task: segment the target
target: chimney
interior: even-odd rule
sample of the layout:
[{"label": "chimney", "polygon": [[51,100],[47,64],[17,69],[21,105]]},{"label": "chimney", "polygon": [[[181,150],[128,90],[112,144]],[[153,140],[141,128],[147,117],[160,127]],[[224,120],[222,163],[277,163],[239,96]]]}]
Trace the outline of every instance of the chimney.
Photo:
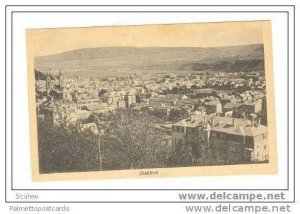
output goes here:
[{"label": "chimney", "polygon": [[235,126],[235,118],[232,118],[232,126]]}]

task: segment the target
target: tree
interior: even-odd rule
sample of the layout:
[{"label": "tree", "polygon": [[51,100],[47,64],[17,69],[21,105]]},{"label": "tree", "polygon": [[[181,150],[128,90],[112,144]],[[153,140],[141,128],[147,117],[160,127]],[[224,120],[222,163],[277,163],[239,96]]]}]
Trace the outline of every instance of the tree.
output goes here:
[{"label": "tree", "polygon": [[175,149],[169,159],[170,164],[174,167],[178,167],[191,166],[193,163],[193,158],[194,156],[192,152],[192,146],[184,143],[180,143],[176,145]]},{"label": "tree", "polygon": [[97,143],[97,138],[89,130],[81,131],[80,130],[77,123],[77,125],[71,125],[67,127],[65,125],[61,124],[57,126],[53,126],[50,124],[42,120],[38,120],[38,136],[39,158],[40,173],[66,172],[77,171],[93,171],[98,169],[99,167]]},{"label": "tree", "polygon": [[103,166],[107,169],[119,169],[142,168],[149,168],[166,166],[170,149],[163,141],[164,141],[162,133],[153,126],[153,119],[146,113],[128,109],[121,109],[110,115],[109,124],[105,133],[101,138],[101,143],[103,154]]},{"label": "tree", "polygon": [[107,93],[108,91],[104,89],[101,89],[99,92],[98,96],[100,97]]},{"label": "tree", "polygon": [[191,89],[199,89],[199,87],[195,84],[191,86]]},{"label": "tree", "polygon": [[170,120],[168,121],[176,122],[183,119],[188,118],[188,114],[187,110],[183,109],[171,109],[170,114],[168,119]]},{"label": "tree", "polygon": [[95,114],[89,117],[85,122],[92,122],[97,124],[98,130],[103,129],[104,133],[100,135],[95,135],[90,129],[84,130],[81,129],[80,123],[73,124],[68,122],[63,116],[55,126],[42,119],[38,119],[38,138],[40,173],[47,173],[81,171],[96,171],[100,169],[99,160],[99,144],[102,158],[102,170],[138,169],[145,168],[158,168],[174,166],[187,166],[191,164],[192,156],[193,155],[190,147],[183,147],[177,148],[174,152],[166,137],[168,134],[154,125],[163,121],[155,116],[150,115],[145,111],[139,111],[131,109],[120,109],[106,114]]},{"label": "tree", "polygon": [[172,88],[171,92],[172,94],[176,94],[179,93],[179,88],[177,87],[173,87],[175,88]]}]

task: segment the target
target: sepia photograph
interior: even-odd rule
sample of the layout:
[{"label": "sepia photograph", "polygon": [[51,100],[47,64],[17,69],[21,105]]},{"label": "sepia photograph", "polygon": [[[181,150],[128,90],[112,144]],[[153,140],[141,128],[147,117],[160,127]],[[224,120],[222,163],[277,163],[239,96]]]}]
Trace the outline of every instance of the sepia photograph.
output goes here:
[{"label": "sepia photograph", "polygon": [[27,29],[27,50],[31,143],[32,180],[162,177],[251,174],[267,174],[276,173],[277,166],[273,77],[272,70],[272,49],[271,22],[263,20],[209,23],[163,24],[131,26],[113,26],[74,28]]}]

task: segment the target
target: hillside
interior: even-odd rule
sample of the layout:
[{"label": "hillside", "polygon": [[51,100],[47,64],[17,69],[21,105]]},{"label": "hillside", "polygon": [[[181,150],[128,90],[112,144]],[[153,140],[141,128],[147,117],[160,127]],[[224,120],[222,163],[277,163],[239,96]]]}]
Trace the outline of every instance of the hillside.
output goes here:
[{"label": "hillside", "polygon": [[40,56],[35,58],[35,69],[41,71],[45,71],[46,66],[51,72],[57,72],[60,65],[64,74],[72,74],[80,72],[81,75],[87,75],[104,76],[117,74],[124,74],[132,72],[143,73],[141,72],[180,71],[198,71],[209,70],[232,71],[241,71],[264,70],[264,57],[263,45],[258,44],[252,45],[206,48],[196,47],[148,47],[144,48],[132,47],[104,47],[80,49],[47,56]]}]

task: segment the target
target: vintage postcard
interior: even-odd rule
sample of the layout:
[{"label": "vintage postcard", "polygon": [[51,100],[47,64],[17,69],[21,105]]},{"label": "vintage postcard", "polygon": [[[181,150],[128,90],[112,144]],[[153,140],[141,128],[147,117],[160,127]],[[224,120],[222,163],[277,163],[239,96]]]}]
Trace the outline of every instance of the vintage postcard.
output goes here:
[{"label": "vintage postcard", "polygon": [[273,77],[272,68],[272,46],[271,21],[244,21],[216,23],[201,23],[125,26],[43,29],[27,29],[27,43],[31,146],[32,177],[34,181],[51,180],[169,177],[184,176],[268,174],[277,172],[277,165]]}]

